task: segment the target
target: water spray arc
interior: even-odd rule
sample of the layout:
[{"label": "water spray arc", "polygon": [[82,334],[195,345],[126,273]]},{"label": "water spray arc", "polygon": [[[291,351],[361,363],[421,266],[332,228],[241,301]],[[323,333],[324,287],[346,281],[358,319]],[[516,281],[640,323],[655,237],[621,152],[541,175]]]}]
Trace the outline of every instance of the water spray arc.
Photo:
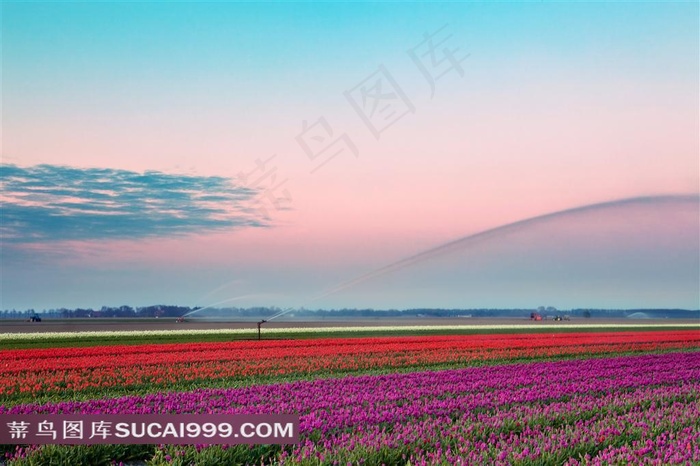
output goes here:
[{"label": "water spray arc", "polygon": [[202,311],[213,308],[219,305],[230,302],[250,298],[256,297],[259,295],[250,294],[248,295],[244,295],[231,298],[217,302],[195,310],[189,312],[182,316],[182,318],[190,317],[191,316]]},{"label": "water spray arc", "polygon": [[[627,206],[659,205],[670,204],[686,204],[696,207],[700,207],[700,199],[699,194],[683,194],[633,197],[585,205],[566,209],[536,216],[495,227],[451,241],[400,260],[337,285],[325,292],[310,299],[307,303],[312,303],[372,279],[377,278],[444,254],[461,249],[474,242],[489,239],[516,232],[528,227],[559,218],[597,211]],[[267,322],[280,317],[294,310],[294,308],[288,308],[275,314],[267,319]]]}]

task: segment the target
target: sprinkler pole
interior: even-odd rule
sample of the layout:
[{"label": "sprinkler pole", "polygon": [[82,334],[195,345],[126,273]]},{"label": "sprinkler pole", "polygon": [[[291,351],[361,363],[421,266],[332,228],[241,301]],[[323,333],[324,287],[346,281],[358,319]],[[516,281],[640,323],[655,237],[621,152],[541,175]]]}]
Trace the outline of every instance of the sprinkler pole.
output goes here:
[{"label": "sprinkler pole", "polygon": [[262,324],[268,322],[264,319],[257,323],[258,336],[258,340],[261,340],[261,326]]}]

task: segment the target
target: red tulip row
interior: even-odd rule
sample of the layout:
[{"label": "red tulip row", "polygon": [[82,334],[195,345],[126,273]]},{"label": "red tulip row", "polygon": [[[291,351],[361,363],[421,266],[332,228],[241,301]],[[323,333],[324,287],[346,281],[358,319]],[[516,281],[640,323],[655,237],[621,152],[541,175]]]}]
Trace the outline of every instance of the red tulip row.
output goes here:
[{"label": "red tulip row", "polygon": [[148,384],[160,387],[184,381],[322,373],[365,370],[379,368],[424,367],[439,364],[471,363],[481,361],[588,354],[597,354],[693,348],[700,347],[700,331],[689,331],[529,334],[504,334],[418,337],[385,337],[371,338],[174,344],[0,351],[0,395],[52,393],[60,391],[132,386]]},{"label": "red tulip row", "polygon": [[348,339],[284,340],[259,342],[255,341],[173,344],[161,344],[13,350],[0,351],[0,375],[11,372],[28,371],[128,366],[135,364],[152,364],[247,359],[253,358],[260,359],[287,357],[306,357],[327,354],[348,354],[440,349],[448,348],[482,350],[508,348],[554,347],[597,344],[615,345],[628,343],[687,342],[700,341],[700,332],[693,330],[677,331],[531,334],[503,334],[412,337],[383,337]]}]

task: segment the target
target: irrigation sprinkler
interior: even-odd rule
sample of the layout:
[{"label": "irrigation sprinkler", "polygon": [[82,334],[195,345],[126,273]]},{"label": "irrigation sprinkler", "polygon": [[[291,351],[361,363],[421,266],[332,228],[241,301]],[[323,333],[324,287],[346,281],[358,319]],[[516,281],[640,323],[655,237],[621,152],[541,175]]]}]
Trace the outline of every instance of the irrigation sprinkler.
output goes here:
[{"label": "irrigation sprinkler", "polygon": [[258,340],[261,340],[261,326],[262,324],[267,322],[268,321],[264,319],[259,322],[257,322],[258,338]]}]

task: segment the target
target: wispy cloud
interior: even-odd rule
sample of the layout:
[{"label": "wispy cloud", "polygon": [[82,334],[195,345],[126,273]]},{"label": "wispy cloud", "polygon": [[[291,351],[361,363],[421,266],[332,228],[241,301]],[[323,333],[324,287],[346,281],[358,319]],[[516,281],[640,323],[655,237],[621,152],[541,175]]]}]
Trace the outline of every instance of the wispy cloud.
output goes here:
[{"label": "wispy cloud", "polygon": [[129,239],[186,234],[217,229],[266,226],[265,216],[256,210],[256,190],[239,186],[230,179],[221,177],[176,175],[153,171],[143,173],[105,168],[86,169],[52,165],[26,167],[4,164],[0,166],[1,233],[3,242],[16,245],[68,240]]}]

